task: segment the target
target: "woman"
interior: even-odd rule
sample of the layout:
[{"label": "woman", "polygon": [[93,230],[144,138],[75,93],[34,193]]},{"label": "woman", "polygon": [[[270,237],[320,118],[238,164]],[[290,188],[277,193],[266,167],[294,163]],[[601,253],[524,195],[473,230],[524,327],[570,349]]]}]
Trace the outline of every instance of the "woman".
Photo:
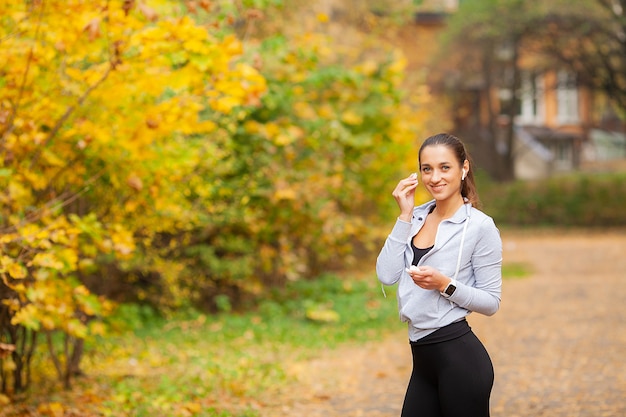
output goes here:
[{"label": "woman", "polygon": [[402,410],[402,417],[489,417],[489,400],[494,378],[493,367],[487,351],[471,330],[465,318],[471,311],[491,316],[500,308],[502,245],[499,232],[491,218],[476,208],[478,201],[470,159],[462,142],[450,134],[438,134],[425,140],[419,151],[419,167],[423,184],[434,200],[414,208],[415,191],[418,184],[417,174],[413,174],[399,182],[392,194],[400,209],[400,214],[377,259],[377,272],[379,280],[386,285],[398,284],[397,296],[401,320],[408,323],[408,332],[413,359],[413,368]]}]

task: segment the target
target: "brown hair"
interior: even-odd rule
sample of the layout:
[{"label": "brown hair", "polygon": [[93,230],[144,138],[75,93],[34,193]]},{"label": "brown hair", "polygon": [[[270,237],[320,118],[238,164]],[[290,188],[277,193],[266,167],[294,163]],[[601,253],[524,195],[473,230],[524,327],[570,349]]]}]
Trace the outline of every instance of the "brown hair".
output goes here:
[{"label": "brown hair", "polygon": [[428,138],[423,142],[419,150],[418,157],[421,166],[421,158],[422,150],[428,146],[441,145],[447,146],[456,156],[460,166],[462,167],[465,160],[468,160],[470,164],[470,168],[463,181],[461,183],[461,195],[469,200],[473,207],[480,207],[481,203],[478,194],[473,173],[473,164],[470,156],[461,140],[453,135],[445,133],[439,133]]}]

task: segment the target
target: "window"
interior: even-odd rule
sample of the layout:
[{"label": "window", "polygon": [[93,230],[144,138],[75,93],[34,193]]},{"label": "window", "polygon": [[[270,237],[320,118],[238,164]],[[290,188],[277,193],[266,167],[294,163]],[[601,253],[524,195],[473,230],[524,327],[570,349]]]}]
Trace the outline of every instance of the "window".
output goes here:
[{"label": "window", "polygon": [[543,75],[527,71],[521,73],[521,87],[519,95],[519,109],[518,122],[525,124],[543,124],[544,120],[544,79]]},{"label": "window", "polygon": [[572,155],[571,149],[571,145],[569,143],[563,142],[558,142],[556,146],[556,150],[555,155],[557,161],[562,162],[567,162],[571,161]]},{"label": "window", "polygon": [[575,75],[565,71],[559,71],[557,75],[557,119],[560,124],[576,123],[579,121],[578,108],[578,92]]}]

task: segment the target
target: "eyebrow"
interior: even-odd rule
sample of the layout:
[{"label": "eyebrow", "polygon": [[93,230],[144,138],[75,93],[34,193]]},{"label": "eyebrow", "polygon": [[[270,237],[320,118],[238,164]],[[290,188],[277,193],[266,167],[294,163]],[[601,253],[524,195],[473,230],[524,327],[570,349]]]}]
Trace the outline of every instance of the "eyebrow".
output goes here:
[{"label": "eyebrow", "polygon": [[[452,165],[452,162],[448,162],[447,161],[439,163],[439,165]],[[429,166],[432,164],[426,163],[421,163],[420,166]],[[435,165],[437,165],[436,163]]]}]

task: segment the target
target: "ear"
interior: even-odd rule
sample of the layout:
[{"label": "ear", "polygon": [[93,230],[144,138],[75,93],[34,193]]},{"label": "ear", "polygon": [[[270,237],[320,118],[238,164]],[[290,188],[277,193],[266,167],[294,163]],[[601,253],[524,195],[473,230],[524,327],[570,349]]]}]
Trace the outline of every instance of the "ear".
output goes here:
[{"label": "ear", "polygon": [[469,161],[466,159],[463,164],[462,173],[462,180],[464,180],[466,176],[469,172],[470,167],[469,165]]}]

